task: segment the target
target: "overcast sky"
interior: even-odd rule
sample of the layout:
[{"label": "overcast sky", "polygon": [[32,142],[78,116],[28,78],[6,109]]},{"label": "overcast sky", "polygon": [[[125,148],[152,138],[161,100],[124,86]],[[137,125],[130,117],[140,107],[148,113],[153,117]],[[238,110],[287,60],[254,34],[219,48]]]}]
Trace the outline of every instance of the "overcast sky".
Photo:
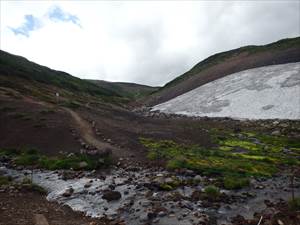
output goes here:
[{"label": "overcast sky", "polygon": [[236,1],[232,2],[224,1],[164,1],[124,1],[120,2],[116,1],[23,1],[1,0],[1,41],[1,49],[11,53],[24,56],[30,60],[54,69],[65,71],[79,78],[131,82],[153,85],[162,85],[188,70],[194,65],[212,54],[251,44],[259,45],[290,37],[300,36],[300,1],[267,1],[263,2],[253,1]]}]

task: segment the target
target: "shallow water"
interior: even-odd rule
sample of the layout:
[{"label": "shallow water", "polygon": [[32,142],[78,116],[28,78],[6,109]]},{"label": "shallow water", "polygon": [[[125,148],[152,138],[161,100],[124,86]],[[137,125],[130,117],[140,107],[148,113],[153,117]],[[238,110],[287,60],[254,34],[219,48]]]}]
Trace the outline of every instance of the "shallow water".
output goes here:
[{"label": "shallow water", "polygon": [[[203,186],[180,188],[174,191],[164,191],[152,192],[149,197],[149,189],[142,185],[150,182],[150,177],[156,176],[157,172],[146,170],[135,172],[126,171],[121,169],[111,171],[104,179],[98,179],[94,174],[86,173],[83,178],[63,180],[58,172],[35,170],[32,176],[34,183],[44,188],[48,191],[47,200],[70,206],[73,210],[82,212],[91,217],[102,217],[106,216],[113,219],[118,218],[124,219],[126,224],[137,225],[144,224],[147,219],[148,213],[153,211],[154,208],[161,207],[167,209],[167,215],[158,216],[153,220],[158,224],[164,225],[175,224],[180,224],[185,225],[192,224],[196,224],[205,217],[200,213],[208,214],[216,218],[219,224],[228,223],[230,218],[240,214],[247,218],[252,218],[254,212],[259,212],[265,208],[264,200],[268,200],[275,201],[281,199],[288,199],[290,196],[290,188],[287,186],[289,177],[285,176],[276,177],[268,180],[259,181],[253,181],[251,187],[236,191],[224,191],[229,195],[234,195],[236,199],[235,203],[229,204],[221,203],[221,207],[217,210],[211,209],[207,209],[201,206],[201,202],[193,202],[183,199],[179,202],[172,201],[169,197],[176,191],[181,193],[184,196],[189,197],[194,190],[201,190]],[[102,198],[103,191],[109,188],[110,185],[114,185],[116,191],[120,192],[122,196],[120,200],[108,202]],[[9,169],[1,166],[0,170],[17,179],[22,180],[31,171]],[[63,197],[62,194],[70,187],[74,188],[74,193],[69,197]],[[88,182],[92,185],[88,188],[84,187]],[[296,191],[296,195],[300,195],[299,187]],[[253,197],[245,197],[250,194]],[[254,187],[264,187],[260,189]],[[299,180],[295,185],[299,184]]]}]

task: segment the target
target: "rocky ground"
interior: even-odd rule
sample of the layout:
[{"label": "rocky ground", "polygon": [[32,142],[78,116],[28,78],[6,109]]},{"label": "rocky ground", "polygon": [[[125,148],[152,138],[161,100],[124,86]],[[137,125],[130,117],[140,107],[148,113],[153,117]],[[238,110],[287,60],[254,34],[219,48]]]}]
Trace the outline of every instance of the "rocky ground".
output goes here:
[{"label": "rocky ground", "polygon": [[83,216],[81,213],[74,212],[71,208],[54,203],[46,200],[45,196],[38,193],[24,190],[14,190],[10,188],[9,194],[5,191],[0,194],[0,225],[35,225],[34,219],[35,215],[40,214],[44,215],[49,223],[49,224],[54,225],[93,225],[100,224],[98,225],[107,224],[98,220]]},{"label": "rocky ground", "polygon": [[[20,183],[26,177],[31,179],[31,171],[25,166],[18,166],[2,156],[1,176],[12,177],[13,182],[0,186],[0,225],[34,224],[34,215],[43,214],[50,224],[90,224],[128,224],[132,225],[157,224],[177,224],[188,225],[193,224],[212,225],[219,224],[250,225],[266,224],[278,225],[287,224],[296,225],[299,220],[299,211],[291,210],[286,202],[291,196],[291,189],[288,171],[289,167],[280,167],[280,171],[268,179],[250,177],[250,185],[239,190],[226,190],[218,183],[222,175],[207,174],[187,169],[166,170],[165,160],[151,160],[147,155],[149,150],[140,142],[141,138],[147,138],[155,141],[166,140],[188,146],[197,145],[208,151],[218,145],[213,141],[216,136],[221,139],[232,137],[245,141],[245,135],[261,133],[280,138],[288,137],[299,141],[299,121],[280,120],[240,121],[224,118],[202,118],[171,115],[150,111],[148,107],[131,111],[127,109],[89,104],[69,111],[59,106],[45,104],[31,98],[10,99],[5,97],[1,99],[0,118],[0,146],[7,149],[29,147],[36,148],[49,157],[65,156],[70,157],[76,153],[97,151],[97,146],[109,146],[115,160],[109,169],[101,169],[87,172],[82,170],[88,166],[86,162],[79,162],[79,171],[69,170],[57,170],[51,171],[38,169],[35,165],[32,181],[47,191],[47,195],[31,190],[15,187],[15,183]],[[299,160],[298,149],[279,147],[284,154],[294,154],[294,159]],[[246,150],[237,146],[233,153],[251,155],[252,150]],[[296,196],[300,196],[299,179],[297,178],[294,185]],[[247,139],[259,146],[263,145],[258,138],[252,136]],[[208,189],[211,184],[219,188]],[[90,219],[91,216],[99,219]],[[89,136],[84,136],[85,131]]]}]

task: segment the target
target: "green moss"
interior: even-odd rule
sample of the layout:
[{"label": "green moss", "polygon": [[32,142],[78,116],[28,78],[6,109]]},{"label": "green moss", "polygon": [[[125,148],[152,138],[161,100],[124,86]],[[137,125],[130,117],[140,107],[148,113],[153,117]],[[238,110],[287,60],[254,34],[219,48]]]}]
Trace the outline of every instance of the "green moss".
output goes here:
[{"label": "green moss", "polygon": [[[241,177],[254,176],[271,176],[278,171],[281,166],[300,165],[300,161],[296,156],[300,156],[299,140],[283,137],[274,137],[267,135],[249,131],[242,133],[238,135],[227,130],[211,129],[210,134],[212,139],[217,146],[208,150],[196,145],[188,145],[180,144],[170,140],[158,140],[141,138],[140,141],[149,151],[149,159],[161,159],[166,161],[166,167],[170,169],[187,168],[206,174],[237,174]],[[236,184],[237,186],[242,185]]]},{"label": "green moss", "polygon": [[221,144],[228,147],[228,146],[231,147],[238,147],[249,150],[253,151],[257,151],[261,149],[261,147],[260,146],[249,141],[236,139],[227,139],[225,140],[220,142],[220,144]]},{"label": "green moss", "polygon": [[183,156],[176,156],[175,158],[171,159],[167,162],[166,167],[169,169],[175,169],[184,168],[188,167],[188,160]]},{"label": "green moss", "polygon": [[233,147],[229,146],[220,146],[219,149],[223,151],[229,151],[233,150]]},{"label": "green moss", "polygon": [[280,136],[282,137],[267,135],[259,135],[258,133],[257,137],[260,141],[268,145],[279,147],[285,147],[296,148],[300,148],[300,140],[298,139],[293,139],[285,137]]},{"label": "green moss", "polygon": [[[298,161],[296,157],[291,157],[283,152],[283,147],[280,145],[264,143],[263,141],[252,143],[260,136],[257,134],[251,133],[251,138],[239,136],[240,140],[233,133],[228,133],[227,135],[223,134],[221,138],[215,138],[219,146],[211,149],[205,149],[195,145],[189,145],[179,144],[170,140],[158,140],[142,138],[140,140],[143,145],[148,149],[148,155],[149,159],[160,159],[166,161],[166,167],[169,169],[173,169],[184,168],[191,169],[204,174],[218,174],[220,175],[236,173],[240,176],[271,176],[278,171],[279,165],[300,165],[299,159]],[[245,151],[235,151],[236,148],[245,149]],[[297,150],[293,150],[293,154],[297,154]]]},{"label": "green moss", "polygon": [[252,132],[243,132],[242,134],[248,137],[255,137],[256,135],[256,133]]},{"label": "green moss", "polygon": [[166,183],[162,184],[161,183],[160,187],[162,190],[169,191],[173,190],[174,188],[170,185]]}]

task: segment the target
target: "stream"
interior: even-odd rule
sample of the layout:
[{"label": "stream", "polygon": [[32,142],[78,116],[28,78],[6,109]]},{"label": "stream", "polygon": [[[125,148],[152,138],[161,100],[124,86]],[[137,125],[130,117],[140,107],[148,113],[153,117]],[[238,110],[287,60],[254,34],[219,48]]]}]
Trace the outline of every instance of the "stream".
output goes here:
[{"label": "stream", "polygon": [[[20,181],[26,177],[32,177],[32,182],[46,189],[48,193],[47,200],[56,202],[70,207],[75,211],[83,212],[85,215],[98,218],[105,217],[112,219],[120,219],[124,220],[126,224],[135,225],[140,225],[150,221],[155,224],[165,225],[176,224],[184,225],[201,224],[206,224],[208,220],[212,224],[230,224],[231,218],[237,215],[241,215],[248,219],[252,218],[254,213],[262,211],[266,208],[264,201],[268,200],[275,202],[281,199],[288,200],[291,195],[291,190],[288,185],[289,181],[289,177],[284,175],[275,177],[268,179],[252,179],[250,186],[237,191],[220,190],[230,198],[230,202],[226,203],[221,201],[217,207],[215,203],[208,207],[204,205],[202,201],[193,201],[191,196],[194,191],[201,191],[204,187],[199,180],[199,185],[181,187],[170,191],[154,190],[152,183],[156,181],[170,179],[171,175],[168,171],[155,171],[150,169],[130,170],[126,170],[118,168],[111,170],[108,174],[102,175],[90,172],[86,172],[79,177],[72,178],[67,180],[63,179],[63,171],[33,170],[32,176],[30,170],[21,169],[23,170],[10,169],[4,165],[0,165],[0,173]],[[102,198],[104,193],[110,190],[121,193],[121,197],[112,201],[108,201]],[[295,195],[300,196],[300,180],[295,180]],[[194,177],[188,176],[177,176],[178,179],[191,179]],[[72,188],[72,192],[67,195],[64,193]]]}]

